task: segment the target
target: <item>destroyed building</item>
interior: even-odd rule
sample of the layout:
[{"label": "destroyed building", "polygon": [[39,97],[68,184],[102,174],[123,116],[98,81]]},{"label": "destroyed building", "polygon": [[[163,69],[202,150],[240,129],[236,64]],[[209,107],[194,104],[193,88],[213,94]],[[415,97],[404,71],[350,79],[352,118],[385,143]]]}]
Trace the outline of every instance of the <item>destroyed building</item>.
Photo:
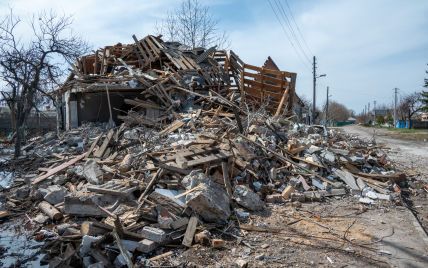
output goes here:
[{"label": "destroyed building", "polygon": [[[371,141],[365,141],[322,126],[308,126],[292,121],[296,74],[246,64],[233,52],[218,51],[214,48],[189,50],[178,43],[164,42],[158,37],[148,36],[139,41],[134,35],[135,44],[105,47],[94,54],[81,57],[60,92],[65,102],[65,120],[67,128],[76,128],[58,135],[53,132],[34,137],[23,147],[21,157],[0,162],[0,168],[9,172],[0,189],[7,202],[0,212],[0,219],[23,217],[32,227],[32,238],[44,243],[39,263],[54,267],[194,267],[184,256],[197,245],[216,250],[209,258],[214,263],[219,252],[228,254],[232,247],[243,245],[253,250],[258,248],[248,234],[252,232],[271,234],[285,231],[284,226],[292,227],[303,219],[295,207],[307,202],[318,202],[348,198],[362,206],[400,205],[401,187],[407,187],[407,175],[399,170],[388,157],[386,149]],[[340,246],[341,251],[351,255],[346,249],[351,246],[359,252],[368,248],[353,241],[349,242],[347,237],[354,229],[329,231],[328,239],[322,240],[326,247]],[[256,226],[253,215],[288,206],[292,211],[273,223],[281,226],[266,224],[265,219]],[[300,225],[301,229],[287,229],[287,236],[305,238],[315,243],[322,243],[317,232]],[[247,267],[249,258],[245,254],[238,258],[231,257],[222,267]],[[312,215],[304,218],[313,222],[320,217],[309,211]],[[108,122],[117,124],[89,123],[95,121]]]},{"label": "destroyed building", "polygon": [[140,121],[145,121],[150,125],[163,120],[168,113],[177,108],[187,109],[192,107],[192,99],[186,99],[189,90],[195,95],[220,94],[232,101],[238,101],[242,100],[255,107],[263,105],[271,112],[276,115],[282,114],[292,115],[295,93],[296,73],[281,71],[276,65],[259,67],[246,64],[232,51],[218,50],[214,47],[207,49],[202,48],[190,49],[178,42],[165,42],[159,37],[149,35],[139,41],[134,34],[135,43],[126,45],[120,43],[99,49],[94,54],[83,56],[77,60],[69,77],[66,82],[58,91],[61,95],[63,106],[63,122],[66,129],[78,127],[84,122],[105,122],[113,120],[117,123],[122,122],[125,116],[129,118],[128,111],[135,106],[144,109],[144,114],[140,114]]}]

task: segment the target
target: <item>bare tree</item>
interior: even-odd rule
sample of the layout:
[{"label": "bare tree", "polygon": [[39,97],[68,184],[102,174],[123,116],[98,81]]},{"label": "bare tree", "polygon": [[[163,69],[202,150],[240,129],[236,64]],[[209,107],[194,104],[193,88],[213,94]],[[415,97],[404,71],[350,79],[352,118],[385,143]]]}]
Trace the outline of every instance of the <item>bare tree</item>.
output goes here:
[{"label": "bare tree", "polygon": [[[351,115],[351,111],[344,105],[335,101],[331,101],[329,102],[328,111],[328,120],[330,120],[340,122],[346,121]],[[326,118],[325,113],[327,112],[326,109],[326,105],[324,105],[322,118]]]},{"label": "bare tree", "polygon": [[192,48],[216,46],[225,49],[230,45],[227,33],[218,29],[218,21],[211,15],[209,7],[201,5],[201,3],[197,0],[183,0],[180,6],[175,10],[168,12],[167,17],[159,24],[156,30],[170,41],[177,41]]},{"label": "bare tree", "polygon": [[411,128],[411,120],[415,114],[422,111],[424,106],[422,100],[422,94],[419,92],[414,92],[403,97],[398,105],[397,110],[398,117],[402,120],[409,120],[408,128]]},{"label": "bare tree", "polygon": [[37,104],[49,97],[57,107],[56,99],[50,92],[60,84],[68,67],[76,58],[88,50],[88,45],[71,31],[72,20],[70,16],[59,16],[52,12],[42,12],[37,16],[33,16],[29,23],[30,33],[24,36],[17,35],[17,27],[22,24],[21,19],[13,14],[12,9],[9,14],[1,20],[0,27],[0,79],[4,85],[1,95],[10,108],[16,133],[15,148],[15,157],[19,156],[21,151],[21,144],[24,139],[25,122],[32,109],[38,109]]}]

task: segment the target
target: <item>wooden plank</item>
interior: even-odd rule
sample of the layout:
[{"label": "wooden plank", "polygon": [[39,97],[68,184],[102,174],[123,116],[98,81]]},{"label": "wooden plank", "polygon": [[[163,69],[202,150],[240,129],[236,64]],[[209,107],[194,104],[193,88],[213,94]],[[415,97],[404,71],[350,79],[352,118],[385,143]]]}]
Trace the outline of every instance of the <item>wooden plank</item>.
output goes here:
[{"label": "wooden plank", "polygon": [[8,211],[4,210],[0,211],[0,219],[6,218],[7,217],[11,215]]},{"label": "wooden plank", "polygon": [[281,112],[283,106],[286,98],[289,92],[288,88],[287,90],[285,90],[279,104],[275,113],[275,116],[279,116]]},{"label": "wooden plank", "polygon": [[159,135],[166,135],[173,132],[181,127],[185,124],[184,122],[180,120],[176,120],[167,127],[161,131],[160,130]]},{"label": "wooden plank", "polygon": [[226,190],[229,197],[229,199],[231,199],[233,194],[232,188],[229,176],[229,172],[227,162],[223,161],[222,164],[222,168],[223,178]]},{"label": "wooden plank", "polygon": [[187,226],[187,228],[183,239],[182,244],[183,245],[187,247],[191,247],[196,230],[197,224],[198,224],[198,220],[197,216],[193,215],[192,215]]},{"label": "wooden plank", "polygon": [[94,149],[101,137],[101,135],[96,138],[96,139],[92,144],[89,150],[88,150],[86,155],[85,158],[86,159],[88,158]]},{"label": "wooden plank", "polygon": [[149,60],[147,56],[146,57],[145,52],[139,41],[135,35],[136,34],[132,35],[132,37],[134,40],[137,47],[139,51],[142,55],[144,59],[145,62],[147,63]]},{"label": "wooden plank", "polygon": [[87,152],[83,153],[84,154],[79,155],[65,163],[62,164],[52,169],[48,172],[47,173],[36,178],[32,183],[33,185],[38,183],[55,174],[74,164],[82,159],[86,156]]},{"label": "wooden plank", "polygon": [[153,41],[154,37],[149,35],[149,36],[146,37],[145,40],[152,50],[154,52],[158,55],[155,56],[159,56],[159,55],[161,51],[160,49],[163,49],[164,47],[163,45],[157,42]]},{"label": "wooden plank", "polygon": [[103,144],[101,146],[94,154],[95,157],[99,158],[103,156],[114,134],[114,130],[112,128],[108,133],[105,139],[104,140]]},{"label": "wooden plank", "polygon": [[258,73],[254,73],[246,72],[245,71],[243,72],[244,76],[253,78],[260,81],[263,80],[264,82],[268,81],[268,83],[271,83],[275,85],[280,85],[282,81],[283,82],[287,83],[286,85],[289,83],[288,82],[284,80],[281,80],[280,76],[285,78],[285,75],[283,74],[277,75],[279,76],[275,76],[265,75],[267,74],[262,75]]},{"label": "wooden plank", "polygon": [[164,108],[160,106],[155,103],[154,103],[136,98],[137,99],[126,99],[124,100],[126,104],[129,104],[138,107],[155,109],[162,110],[162,111],[165,110]]},{"label": "wooden plank", "polygon": [[283,91],[287,90],[283,87],[277,86],[278,85],[273,85],[261,82],[255,80],[251,80],[244,77],[244,84],[257,88],[270,90],[271,92],[281,94],[282,96]]},{"label": "wooden plank", "polygon": [[163,163],[174,161],[177,157],[179,155],[183,157],[190,157],[198,154],[207,153],[219,150],[219,148],[215,147],[207,147],[203,148],[198,148],[183,150],[178,151],[175,155],[159,157],[158,160]]},{"label": "wooden plank", "polygon": [[220,151],[219,153],[210,155],[193,160],[187,161],[187,167],[191,167],[195,166],[209,163],[213,162],[218,161],[229,158],[232,154],[228,152],[224,151]]},{"label": "wooden plank", "polygon": [[246,64],[247,63],[243,64],[243,68],[246,69],[252,70],[257,72],[261,72],[263,68],[265,73],[276,75],[281,75],[282,72],[286,77],[291,77],[293,73],[288,72],[284,71],[280,71],[269,69],[264,68],[255,66],[254,65]]}]

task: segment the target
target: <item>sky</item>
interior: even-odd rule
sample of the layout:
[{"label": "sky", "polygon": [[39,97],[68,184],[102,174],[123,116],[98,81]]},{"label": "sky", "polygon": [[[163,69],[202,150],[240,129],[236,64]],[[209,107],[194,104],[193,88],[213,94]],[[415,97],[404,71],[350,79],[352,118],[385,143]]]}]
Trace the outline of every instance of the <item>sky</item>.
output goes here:
[{"label": "sky", "polygon": [[[228,33],[232,50],[236,53],[247,63],[258,66],[262,65],[268,56],[272,57],[281,70],[297,73],[296,92],[301,96],[312,100],[312,57],[317,56],[317,73],[328,75],[317,80],[317,105],[321,106],[326,101],[326,87],[330,86],[330,99],[340,102],[359,114],[370,101],[372,108],[374,103],[390,105],[393,101],[393,88],[397,87],[401,96],[421,90],[428,66],[428,1],[424,0],[299,0],[199,0],[209,7],[214,17],[219,21],[218,28]],[[25,21],[29,21],[32,15],[43,10],[52,10],[60,14],[72,15],[74,20],[73,27],[74,32],[78,33],[95,48],[118,43],[132,43],[132,33],[141,39],[146,35],[155,33],[156,23],[166,16],[167,11],[172,10],[180,4],[180,0],[24,0],[0,0],[0,16],[8,13],[10,8]],[[288,27],[283,13],[275,1],[280,2],[288,19],[293,27],[293,33]],[[25,36],[27,30],[23,27],[22,32]]]}]

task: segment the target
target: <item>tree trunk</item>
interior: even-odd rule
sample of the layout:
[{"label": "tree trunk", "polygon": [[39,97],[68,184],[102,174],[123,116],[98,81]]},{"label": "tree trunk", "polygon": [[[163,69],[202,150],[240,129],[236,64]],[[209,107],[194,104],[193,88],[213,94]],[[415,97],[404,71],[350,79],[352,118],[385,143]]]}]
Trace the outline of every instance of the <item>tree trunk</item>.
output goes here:
[{"label": "tree trunk", "polygon": [[16,132],[15,150],[14,154],[15,158],[19,157],[21,154],[21,146],[24,134],[24,126],[18,126]]},{"label": "tree trunk", "polygon": [[408,114],[408,124],[407,128],[410,129],[411,127],[411,113],[409,109]]},{"label": "tree trunk", "polygon": [[14,109],[12,108],[10,108],[11,125],[12,131],[16,131],[17,130],[16,125],[16,114]]},{"label": "tree trunk", "polygon": [[56,124],[57,136],[61,135],[60,134],[60,131],[62,127],[62,118],[63,120],[62,113],[62,103],[60,97],[57,95],[54,102],[53,102],[56,109],[57,114],[56,119]]}]

